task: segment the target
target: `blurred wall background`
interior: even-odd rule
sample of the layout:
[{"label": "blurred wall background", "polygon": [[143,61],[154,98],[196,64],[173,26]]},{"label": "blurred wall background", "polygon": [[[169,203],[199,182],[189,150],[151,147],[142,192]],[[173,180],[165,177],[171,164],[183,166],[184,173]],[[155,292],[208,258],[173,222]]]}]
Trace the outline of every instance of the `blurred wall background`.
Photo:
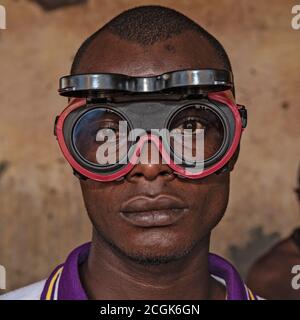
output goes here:
[{"label": "blurred wall background", "polygon": [[129,7],[145,4],[157,4],[169,6],[182,12],[200,24],[220,40],[231,58],[236,83],[237,101],[247,106],[249,111],[249,124],[243,138],[239,161],[232,176],[230,201],[226,216],[212,235],[212,251],[223,255],[235,263],[244,275],[253,260],[279,239],[288,235],[294,227],[300,224],[300,212],[293,192],[300,156],[299,98],[300,94],[300,32],[291,28],[291,9],[295,1],[202,0],[168,1],[108,0],[64,1],[78,4],[54,8],[54,1],[7,0],[0,3],[6,7],[8,29],[0,31],[0,69],[1,75],[0,100],[0,263],[6,267],[8,290],[31,283],[47,276],[54,266],[63,261],[70,250],[90,238],[90,225],[82,202],[79,184],[61,155],[53,133],[53,119],[66,105],[67,99],[57,96],[58,77],[68,73],[74,54],[84,39],[113,17]]}]

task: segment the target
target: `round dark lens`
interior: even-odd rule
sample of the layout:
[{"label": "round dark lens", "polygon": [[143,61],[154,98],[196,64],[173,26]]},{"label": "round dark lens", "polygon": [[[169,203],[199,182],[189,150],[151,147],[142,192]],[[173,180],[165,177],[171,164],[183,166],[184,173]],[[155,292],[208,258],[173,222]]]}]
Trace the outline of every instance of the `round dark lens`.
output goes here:
[{"label": "round dark lens", "polygon": [[170,145],[177,158],[183,159],[183,161],[192,162],[201,162],[206,161],[217,154],[223,143],[224,137],[224,127],[221,119],[215,111],[206,106],[200,105],[192,105],[183,109],[174,116],[169,123],[170,139]]},{"label": "round dark lens", "polygon": [[100,165],[104,166],[116,164],[117,163],[127,156],[128,144],[127,138],[129,129],[128,126],[127,121],[118,114],[110,109],[102,108],[95,108],[84,113],[77,121],[73,130],[73,144],[80,157],[94,165]]}]

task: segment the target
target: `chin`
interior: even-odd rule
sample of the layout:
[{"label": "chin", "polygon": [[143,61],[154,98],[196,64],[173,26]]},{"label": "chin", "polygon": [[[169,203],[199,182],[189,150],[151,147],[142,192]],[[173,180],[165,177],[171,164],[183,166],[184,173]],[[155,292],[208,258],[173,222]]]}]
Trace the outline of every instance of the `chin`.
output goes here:
[{"label": "chin", "polygon": [[193,249],[197,243],[196,241],[185,242],[177,241],[171,241],[167,239],[160,239],[158,238],[154,240],[148,239],[144,241],[132,242],[126,247],[119,247],[119,251],[122,251],[122,254],[131,260],[141,264],[148,265],[154,265],[163,264],[179,260],[187,256]]},{"label": "chin", "polygon": [[133,261],[143,265],[157,265],[170,263],[182,259],[190,253],[191,249],[182,249],[182,248],[172,251],[156,250],[159,249],[160,248],[155,248],[157,249],[152,251],[144,249],[145,250],[130,251],[126,251],[122,252],[126,255],[126,257]]}]

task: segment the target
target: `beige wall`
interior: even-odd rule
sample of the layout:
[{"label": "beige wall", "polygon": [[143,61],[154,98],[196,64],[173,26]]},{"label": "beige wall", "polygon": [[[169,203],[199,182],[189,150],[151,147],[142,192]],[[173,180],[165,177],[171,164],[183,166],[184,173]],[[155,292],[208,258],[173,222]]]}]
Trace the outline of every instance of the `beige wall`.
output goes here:
[{"label": "beige wall", "polygon": [[[8,289],[16,288],[45,277],[54,266],[62,261],[73,247],[89,239],[90,227],[82,202],[78,183],[63,159],[52,133],[54,116],[64,108],[66,100],[57,94],[58,77],[68,73],[74,53],[84,39],[103,24],[121,11],[136,5],[149,4],[149,1],[91,0],[87,4],[46,12],[32,1],[0,1],[7,9],[7,30],[0,31],[0,70],[1,74],[0,97],[0,263],[6,267]],[[205,27],[223,43],[231,58],[235,75],[238,102],[247,105],[249,112],[249,125],[243,138],[240,158],[232,179],[231,197],[226,216],[213,235],[212,250],[236,262],[243,272],[254,257],[279,238],[287,235],[300,220],[300,215],[293,192],[300,155],[299,97],[300,81],[300,32],[291,29],[291,8],[294,1],[279,0],[267,1],[200,0],[178,1],[151,1],[152,4],[161,4],[178,9]]]}]

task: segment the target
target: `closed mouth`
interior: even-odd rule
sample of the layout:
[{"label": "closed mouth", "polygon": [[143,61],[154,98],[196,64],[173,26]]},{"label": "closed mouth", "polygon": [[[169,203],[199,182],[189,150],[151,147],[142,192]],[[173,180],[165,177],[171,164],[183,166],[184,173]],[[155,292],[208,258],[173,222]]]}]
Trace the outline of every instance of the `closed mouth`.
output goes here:
[{"label": "closed mouth", "polygon": [[172,196],[162,195],[156,198],[151,198],[143,196],[135,197],[127,201],[123,204],[121,208],[120,215],[128,222],[137,226],[144,227],[165,226],[173,224],[179,220],[187,211],[187,206],[179,199]]}]

